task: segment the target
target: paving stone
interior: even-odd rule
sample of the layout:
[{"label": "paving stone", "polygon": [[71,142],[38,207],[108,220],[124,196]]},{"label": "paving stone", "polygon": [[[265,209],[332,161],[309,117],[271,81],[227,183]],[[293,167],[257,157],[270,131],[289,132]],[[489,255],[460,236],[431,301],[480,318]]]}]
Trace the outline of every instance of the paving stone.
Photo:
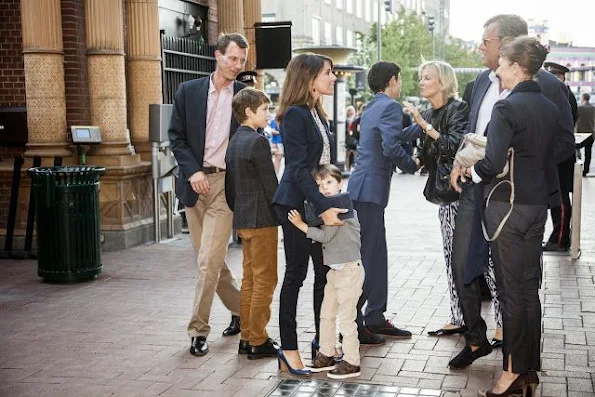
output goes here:
[{"label": "paving stone", "polygon": [[[193,357],[188,352],[187,321],[193,298],[196,279],[195,256],[186,235],[169,244],[147,245],[117,252],[101,253],[105,272],[94,282],[65,285],[42,283],[36,276],[36,262],[0,260],[3,275],[0,279],[0,395],[45,397],[144,396],[263,396],[287,375],[278,374],[276,360],[251,361],[236,355],[238,337],[222,338],[221,332],[229,322],[229,313],[219,299],[215,298],[211,315],[210,353],[204,357]],[[389,247],[389,301],[386,315],[398,326],[408,329],[415,335],[409,340],[389,341],[382,347],[362,347],[362,375],[353,384],[377,383],[394,389],[379,389],[377,396],[392,397],[404,391],[414,391],[410,396],[437,395],[425,391],[443,389],[445,397],[476,396],[479,388],[490,388],[502,367],[502,353],[498,350],[462,371],[454,372],[447,368],[448,361],[464,347],[464,338],[460,336],[433,338],[427,336],[427,331],[439,328],[447,322],[450,308],[436,205],[426,203],[421,194],[426,178],[398,174],[393,177],[393,193],[386,211],[387,240]],[[543,306],[542,385],[537,390],[537,397],[593,395],[595,360],[595,241],[590,232],[595,227],[595,189],[595,178],[588,178],[584,183],[582,257],[572,263],[567,257],[548,255],[544,256],[544,283],[540,295]],[[299,349],[306,358],[315,332],[312,311],[312,275],[310,271],[300,293],[297,317]],[[279,341],[278,317],[280,288],[285,265],[280,242],[279,285],[274,294],[269,335]],[[235,275],[241,277],[241,249],[231,248],[226,259]],[[495,329],[491,302],[481,302],[489,338]],[[313,377],[313,381],[326,380],[324,373]]]}]

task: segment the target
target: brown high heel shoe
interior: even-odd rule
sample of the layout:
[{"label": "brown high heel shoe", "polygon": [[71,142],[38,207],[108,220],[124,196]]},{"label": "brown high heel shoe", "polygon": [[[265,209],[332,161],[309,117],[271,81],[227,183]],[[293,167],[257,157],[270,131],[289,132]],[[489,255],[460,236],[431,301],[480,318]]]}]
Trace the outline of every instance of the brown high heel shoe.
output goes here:
[{"label": "brown high heel shoe", "polygon": [[495,393],[490,390],[486,391],[485,396],[488,397],[507,397],[511,395],[518,390],[522,390],[522,397],[534,397],[536,387],[539,382],[536,372],[532,371],[531,372],[519,375],[515,380],[504,392],[499,394]]}]

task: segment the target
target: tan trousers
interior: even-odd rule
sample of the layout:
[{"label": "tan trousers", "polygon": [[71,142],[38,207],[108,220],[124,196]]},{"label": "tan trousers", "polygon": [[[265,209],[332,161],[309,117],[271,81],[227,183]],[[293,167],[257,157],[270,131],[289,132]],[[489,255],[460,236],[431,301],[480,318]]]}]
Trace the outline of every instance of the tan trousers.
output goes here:
[{"label": "tan trousers", "polygon": [[338,316],[342,339],[343,360],[352,365],[359,366],[360,362],[358,334],[356,320],[357,303],[361,295],[365,274],[363,266],[359,261],[354,263],[346,264],[341,271],[330,269],[327,274],[327,283],[324,290],[324,298],[322,304],[320,319],[320,353],[328,357],[334,356],[336,340],[336,320]]},{"label": "tan trousers", "polygon": [[186,207],[186,215],[193,247],[197,256],[198,277],[192,315],[187,330],[189,337],[203,336],[207,337],[210,331],[209,319],[213,300],[215,292],[233,315],[239,315],[240,309],[240,294],[238,282],[227,265],[225,258],[232,229],[233,215],[226,202],[224,185],[225,177],[225,172],[206,174],[210,187],[209,193],[205,195],[200,195],[197,204],[193,207]]},{"label": "tan trousers", "polygon": [[242,241],[243,255],[243,277],[241,287],[240,312],[241,322],[241,339],[249,341],[251,345],[256,346],[262,345],[268,338],[266,328],[271,316],[271,304],[277,283],[278,226],[254,229],[238,229],[237,231]]}]

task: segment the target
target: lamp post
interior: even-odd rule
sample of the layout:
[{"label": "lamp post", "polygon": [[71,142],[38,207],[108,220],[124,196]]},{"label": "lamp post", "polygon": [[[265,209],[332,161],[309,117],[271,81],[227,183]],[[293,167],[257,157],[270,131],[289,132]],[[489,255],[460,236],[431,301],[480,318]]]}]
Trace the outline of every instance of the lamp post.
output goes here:
[{"label": "lamp post", "polygon": [[429,15],[427,19],[428,30],[431,32],[432,42],[432,58],[434,61],[435,57],[435,46],[434,33],[435,27],[434,16]]}]

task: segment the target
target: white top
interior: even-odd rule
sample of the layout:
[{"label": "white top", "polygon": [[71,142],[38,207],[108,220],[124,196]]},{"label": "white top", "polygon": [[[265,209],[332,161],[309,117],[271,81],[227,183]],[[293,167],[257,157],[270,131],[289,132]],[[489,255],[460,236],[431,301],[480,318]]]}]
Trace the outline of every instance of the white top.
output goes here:
[{"label": "white top", "polygon": [[323,149],[321,157],[319,163],[320,165],[327,164],[331,164],[331,151],[329,138],[327,134],[326,129],[324,124],[320,118],[316,109],[312,109],[311,112],[322,138],[323,142]]},{"label": "white top", "polygon": [[[490,71],[489,77],[491,84],[482,101],[479,112],[474,133],[482,135],[486,134],[488,123],[490,122],[493,108],[495,104],[498,100],[506,98],[510,94],[510,90],[504,89],[500,94],[500,83],[494,71]],[[472,168],[472,182],[479,183],[483,180],[475,171],[473,166]]]}]

